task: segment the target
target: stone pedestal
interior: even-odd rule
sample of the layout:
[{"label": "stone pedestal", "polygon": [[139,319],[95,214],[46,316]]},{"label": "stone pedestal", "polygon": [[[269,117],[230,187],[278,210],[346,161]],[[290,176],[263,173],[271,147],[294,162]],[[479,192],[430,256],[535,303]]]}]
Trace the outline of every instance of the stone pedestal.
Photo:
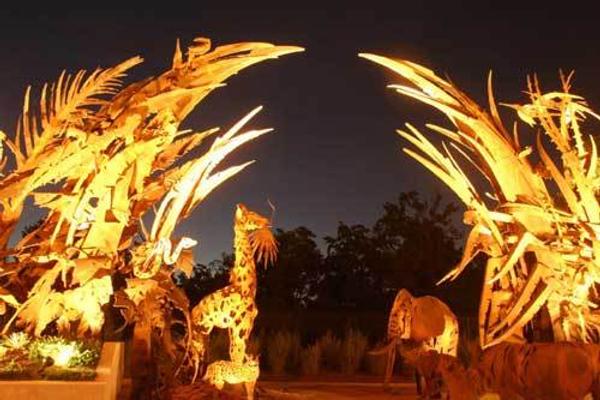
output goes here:
[{"label": "stone pedestal", "polygon": [[124,369],[124,344],[120,342],[104,342],[98,366],[96,370],[97,374],[96,379],[92,381],[35,381],[31,380],[19,381],[0,381],[0,399],[33,400],[116,400],[122,382]]}]

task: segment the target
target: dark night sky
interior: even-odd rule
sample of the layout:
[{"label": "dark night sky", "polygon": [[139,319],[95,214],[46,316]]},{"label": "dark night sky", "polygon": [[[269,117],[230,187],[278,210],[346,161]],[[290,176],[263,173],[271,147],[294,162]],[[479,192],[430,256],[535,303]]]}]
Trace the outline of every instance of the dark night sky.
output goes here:
[{"label": "dark night sky", "polygon": [[557,69],[576,70],[575,91],[587,97],[593,106],[599,103],[600,32],[597,14],[578,3],[578,9],[555,8],[530,2],[426,2],[407,6],[404,2],[360,2],[362,6],[350,7],[348,2],[299,3],[292,6],[262,4],[258,2],[163,2],[162,9],[152,5],[111,7],[82,10],[52,9],[3,9],[0,13],[0,128],[12,136],[25,86],[54,80],[63,68],[71,71],[111,65],[138,53],[147,60],[130,76],[131,80],[158,73],[169,65],[177,36],[186,44],[195,36],[208,36],[217,44],[249,40],[306,46],[306,52],[254,66],[229,80],[228,86],[216,92],[194,112],[185,125],[199,129],[214,126],[226,127],[260,103],[266,108],[252,124],[256,127],[274,127],[276,132],[245,147],[232,161],[257,158],[259,162],[215,192],[179,230],[200,240],[196,258],[205,263],[232,246],[231,224],[233,207],[238,200],[267,213],[267,197],[277,205],[276,225],[289,228],[304,224],[320,235],[333,234],[338,221],[369,224],[378,216],[383,202],[394,199],[400,191],[417,189],[427,196],[445,189],[421,167],[400,152],[401,140],[393,131],[408,120],[420,127],[430,115],[424,108],[385,89],[385,84],[396,80],[387,72],[356,56],[359,50],[412,59],[448,75],[476,99],[482,99],[487,71],[493,68],[497,98],[511,103],[522,99],[526,74],[536,71],[549,88],[557,82]]}]

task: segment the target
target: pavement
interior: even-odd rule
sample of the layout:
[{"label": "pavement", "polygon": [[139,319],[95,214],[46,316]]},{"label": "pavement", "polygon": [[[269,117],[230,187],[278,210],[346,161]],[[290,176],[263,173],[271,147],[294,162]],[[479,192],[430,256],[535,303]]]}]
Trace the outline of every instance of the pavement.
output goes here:
[{"label": "pavement", "polygon": [[[293,381],[280,380],[276,381],[261,381],[257,383],[255,399],[260,400],[348,400],[352,399],[373,400],[417,400],[416,387],[414,383],[391,383],[389,390],[384,391],[381,382],[341,382],[331,381],[327,382]],[[130,379],[125,379],[117,400],[130,400],[132,387]],[[236,394],[232,398],[244,399],[243,390],[240,384],[238,388],[227,387]],[[191,392],[196,395],[179,397],[194,400],[205,398],[197,390],[190,387]],[[213,399],[215,397],[211,396],[207,398]]]},{"label": "pavement", "polygon": [[321,400],[338,400],[361,399],[384,400],[415,400],[417,397],[415,384],[411,383],[399,383],[391,384],[389,390],[384,391],[381,383],[353,382],[303,382],[275,381],[271,382],[259,381],[259,398],[288,400]]}]

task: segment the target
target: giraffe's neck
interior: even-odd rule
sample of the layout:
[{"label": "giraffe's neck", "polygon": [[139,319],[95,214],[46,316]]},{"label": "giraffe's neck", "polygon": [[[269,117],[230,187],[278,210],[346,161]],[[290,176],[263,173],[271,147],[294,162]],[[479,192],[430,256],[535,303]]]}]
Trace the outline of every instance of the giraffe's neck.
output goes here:
[{"label": "giraffe's neck", "polygon": [[243,296],[250,296],[255,297],[256,289],[256,272],[254,259],[249,239],[246,231],[240,227],[234,226],[235,236],[234,242],[235,258],[235,262],[230,274],[230,284],[238,288]]}]

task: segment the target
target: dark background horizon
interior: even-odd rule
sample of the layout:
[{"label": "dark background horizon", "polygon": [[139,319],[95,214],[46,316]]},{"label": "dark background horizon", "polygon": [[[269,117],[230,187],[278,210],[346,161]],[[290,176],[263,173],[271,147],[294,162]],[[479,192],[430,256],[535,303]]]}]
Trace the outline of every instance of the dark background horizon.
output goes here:
[{"label": "dark background horizon", "polygon": [[457,1],[406,5],[399,2],[378,2],[360,7],[327,3],[286,6],[258,2],[201,4],[197,3],[107,7],[86,4],[86,9],[3,8],[0,18],[0,47],[4,52],[0,74],[0,129],[12,137],[27,83],[39,89],[45,81],[54,81],[63,69],[74,71],[112,65],[139,53],[146,61],[134,70],[127,82],[159,73],[169,66],[177,37],[185,47],[195,36],[210,37],[215,45],[241,41],[259,41],[304,46],[307,51],[250,67],[228,81],[228,86],[218,90],[200,105],[184,125],[198,129],[219,126],[225,129],[259,103],[266,108],[252,123],[252,127],[273,127],[276,131],[241,149],[230,162],[257,159],[257,163],[214,192],[177,231],[200,240],[195,259],[203,264],[230,250],[232,240],[231,225],[235,203],[242,202],[259,211],[268,212],[267,198],[277,205],[276,226],[288,229],[304,224],[320,236],[334,233],[339,220],[351,224],[371,224],[381,212],[382,203],[395,199],[401,191],[417,190],[426,198],[440,192],[449,200],[456,201],[443,185],[399,150],[404,143],[393,131],[409,121],[420,127],[434,116],[426,107],[405,99],[385,88],[385,84],[399,81],[388,72],[357,56],[357,52],[370,52],[413,60],[451,77],[453,81],[478,100],[484,101],[487,70],[494,70],[496,98],[507,103],[523,101],[526,75],[537,72],[545,88],[557,88],[559,69],[576,71],[573,91],[586,97],[593,107],[598,106],[600,83],[595,75],[600,62],[598,15],[584,6],[571,9],[527,2],[473,2]]}]

